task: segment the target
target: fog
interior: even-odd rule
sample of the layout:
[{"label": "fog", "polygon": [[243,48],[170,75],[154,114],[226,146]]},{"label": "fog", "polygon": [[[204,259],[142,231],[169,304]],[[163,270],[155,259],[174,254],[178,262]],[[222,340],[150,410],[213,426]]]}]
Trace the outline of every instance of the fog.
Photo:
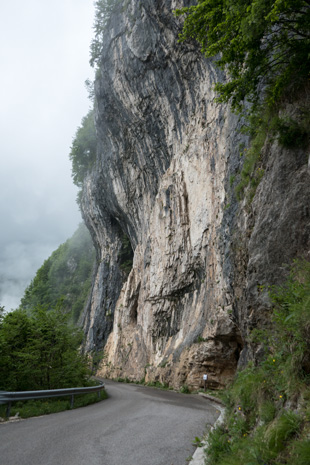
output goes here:
[{"label": "fog", "polygon": [[0,304],[9,310],[18,306],[24,290],[46,258],[62,243],[73,234],[81,219],[76,202],[77,189],[72,183],[70,162],[68,157],[72,140],[82,118],[88,111],[90,104],[84,83],[87,78],[93,79],[93,71],[89,65],[89,46],[91,41],[94,10],[93,0],[56,0],[52,2],[41,0],[12,0],[6,3],[2,2],[0,8],[0,60],[1,64],[0,85],[1,106],[0,111],[0,155],[1,159],[0,180],[1,191],[0,202]]}]

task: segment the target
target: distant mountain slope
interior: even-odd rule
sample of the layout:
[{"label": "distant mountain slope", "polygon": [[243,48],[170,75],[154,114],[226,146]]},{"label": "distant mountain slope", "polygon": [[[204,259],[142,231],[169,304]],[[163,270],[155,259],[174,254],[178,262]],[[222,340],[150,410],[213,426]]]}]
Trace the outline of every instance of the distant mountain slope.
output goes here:
[{"label": "distant mountain slope", "polygon": [[40,305],[47,307],[49,309],[54,307],[61,301],[65,310],[71,313],[73,322],[77,322],[89,293],[91,286],[91,281],[92,271],[95,259],[95,252],[89,232],[82,222],[72,237],[58,247],[39,269],[36,274],[30,285],[26,288],[24,296],[21,300],[20,308],[27,309]]}]

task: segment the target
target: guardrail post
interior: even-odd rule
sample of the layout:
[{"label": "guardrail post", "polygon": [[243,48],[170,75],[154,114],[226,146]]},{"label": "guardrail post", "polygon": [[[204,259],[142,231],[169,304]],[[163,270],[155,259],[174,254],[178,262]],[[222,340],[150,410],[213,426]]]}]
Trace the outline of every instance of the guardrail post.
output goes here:
[{"label": "guardrail post", "polygon": [[71,409],[73,409],[74,405],[74,394],[72,394],[71,397]]},{"label": "guardrail post", "polygon": [[11,407],[11,402],[8,402],[7,406],[6,415],[8,419],[10,417]]}]

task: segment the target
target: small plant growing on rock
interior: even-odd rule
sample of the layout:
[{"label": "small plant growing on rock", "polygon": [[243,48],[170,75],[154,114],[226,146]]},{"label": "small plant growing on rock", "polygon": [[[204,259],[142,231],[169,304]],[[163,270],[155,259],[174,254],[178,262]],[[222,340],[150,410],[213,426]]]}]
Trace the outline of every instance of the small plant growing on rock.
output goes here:
[{"label": "small plant growing on rock", "polygon": [[203,445],[201,438],[200,438],[196,436],[192,444],[196,447],[202,447]]},{"label": "small plant growing on rock", "polygon": [[180,392],[182,393],[189,394],[191,392],[189,388],[185,383],[182,387],[181,385]]}]

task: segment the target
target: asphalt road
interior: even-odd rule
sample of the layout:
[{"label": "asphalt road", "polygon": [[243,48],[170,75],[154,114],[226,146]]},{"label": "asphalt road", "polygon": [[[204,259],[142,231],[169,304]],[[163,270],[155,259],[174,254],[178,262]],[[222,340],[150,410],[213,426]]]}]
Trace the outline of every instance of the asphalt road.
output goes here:
[{"label": "asphalt road", "polygon": [[109,395],[109,399],[87,407],[20,421],[0,424],[0,464],[7,465],[186,465],[188,457],[192,455],[195,449],[191,444],[196,436],[201,436],[208,424],[212,425],[219,415],[219,411],[207,400],[195,395],[189,395],[128,384],[123,384],[106,381],[106,389]]}]

